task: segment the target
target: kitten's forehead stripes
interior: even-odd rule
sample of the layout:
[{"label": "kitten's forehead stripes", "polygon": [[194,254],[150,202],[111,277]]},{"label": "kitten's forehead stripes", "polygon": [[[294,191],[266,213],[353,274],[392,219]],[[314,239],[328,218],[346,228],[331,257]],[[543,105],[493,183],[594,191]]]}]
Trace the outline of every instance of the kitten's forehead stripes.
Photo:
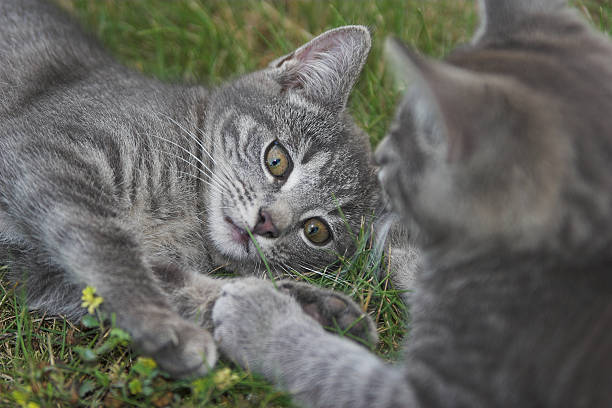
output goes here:
[{"label": "kitten's forehead stripes", "polygon": [[236,144],[231,147],[238,152],[238,155],[241,160],[245,160],[251,153],[249,149],[250,144],[254,142],[250,137],[257,129],[257,123],[250,115],[246,115],[237,115],[234,122],[235,127],[238,133],[238,139]]},{"label": "kitten's forehead stripes", "polygon": [[258,153],[261,149],[258,143],[256,136],[256,132],[265,131],[258,124],[254,123],[247,132],[247,133],[244,137],[246,140],[243,145],[242,154],[243,157],[248,157]]}]

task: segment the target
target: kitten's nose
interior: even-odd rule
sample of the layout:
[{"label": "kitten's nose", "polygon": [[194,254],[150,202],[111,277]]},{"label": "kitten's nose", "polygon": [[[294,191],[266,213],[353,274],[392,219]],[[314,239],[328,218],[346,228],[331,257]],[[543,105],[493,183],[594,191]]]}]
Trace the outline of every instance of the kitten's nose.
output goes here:
[{"label": "kitten's nose", "polygon": [[253,229],[253,233],[269,238],[276,238],[279,236],[279,232],[277,228],[274,224],[272,218],[268,212],[262,209],[260,209],[258,222]]}]

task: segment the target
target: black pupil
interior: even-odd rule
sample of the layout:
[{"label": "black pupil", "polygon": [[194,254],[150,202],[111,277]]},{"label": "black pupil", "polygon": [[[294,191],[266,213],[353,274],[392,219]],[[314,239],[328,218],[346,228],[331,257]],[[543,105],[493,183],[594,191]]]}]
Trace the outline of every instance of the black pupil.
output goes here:
[{"label": "black pupil", "polygon": [[281,159],[279,158],[275,158],[271,160],[270,159],[270,164],[272,167],[276,167],[281,163]]},{"label": "black pupil", "polygon": [[319,231],[319,227],[313,224],[312,223],[309,227],[309,235],[311,235],[315,234]]}]

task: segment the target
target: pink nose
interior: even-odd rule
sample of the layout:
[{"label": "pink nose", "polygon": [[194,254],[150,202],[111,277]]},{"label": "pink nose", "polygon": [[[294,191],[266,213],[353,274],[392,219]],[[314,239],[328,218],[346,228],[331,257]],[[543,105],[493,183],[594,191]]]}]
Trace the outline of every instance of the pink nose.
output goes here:
[{"label": "pink nose", "polygon": [[268,212],[264,210],[260,210],[259,214],[259,218],[257,223],[253,229],[253,233],[262,236],[269,238],[276,238],[279,236],[279,232],[273,222],[272,218]]}]

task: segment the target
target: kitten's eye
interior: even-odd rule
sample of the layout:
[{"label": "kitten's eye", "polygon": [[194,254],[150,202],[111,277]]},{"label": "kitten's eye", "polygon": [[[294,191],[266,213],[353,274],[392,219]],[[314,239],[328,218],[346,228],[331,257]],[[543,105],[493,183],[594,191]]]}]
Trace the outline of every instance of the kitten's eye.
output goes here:
[{"label": "kitten's eye", "polygon": [[326,223],[320,219],[316,218],[312,218],[307,220],[304,224],[303,230],[306,237],[313,243],[317,245],[324,245],[331,239],[331,235],[328,227]]},{"label": "kitten's eye", "polygon": [[265,153],[265,162],[269,172],[275,177],[279,178],[283,178],[287,177],[291,170],[292,164],[287,151],[278,141],[275,141],[270,144]]}]

